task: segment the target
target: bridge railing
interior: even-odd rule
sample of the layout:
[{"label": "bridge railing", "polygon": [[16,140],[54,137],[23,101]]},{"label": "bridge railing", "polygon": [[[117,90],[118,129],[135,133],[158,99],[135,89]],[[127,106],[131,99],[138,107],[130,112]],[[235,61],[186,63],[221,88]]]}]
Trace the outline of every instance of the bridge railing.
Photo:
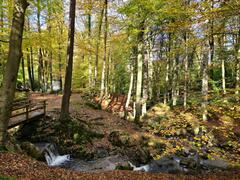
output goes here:
[{"label": "bridge railing", "polygon": [[19,99],[14,101],[12,107],[12,111],[11,118],[17,117],[20,116],[25,115],[26,120],[30,119],[29,118],[29,114],[36,111],[40,110],[44,111],[42,112],[45,118],[46,112],[46,104],[47,106],[46,100],[36,101],[31,100],[27,99]]}]

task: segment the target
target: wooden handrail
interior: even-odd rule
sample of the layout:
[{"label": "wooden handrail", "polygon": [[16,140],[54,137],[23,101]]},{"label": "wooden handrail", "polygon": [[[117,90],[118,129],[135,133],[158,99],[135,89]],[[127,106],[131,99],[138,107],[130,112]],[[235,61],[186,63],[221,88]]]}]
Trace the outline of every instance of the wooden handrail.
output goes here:
[{"label": "wooden handrail", "polygon": [[23,112],[22,112],[14,114],[11,115],[11,118],[19,116],[26,114],[26,120],[30,119],[29,118],[29,113],[37,110],[42,109],[44,114],[44,118],[46,114],[46,104],[47,106],[46,100],[36,101],[38,102],[32,102],[29,100],[28,99],[27,103],[23,101],[19,101],[19,104],[21,105],[15,104],[12,106],[12,112],[23,109],[25,111]]}]

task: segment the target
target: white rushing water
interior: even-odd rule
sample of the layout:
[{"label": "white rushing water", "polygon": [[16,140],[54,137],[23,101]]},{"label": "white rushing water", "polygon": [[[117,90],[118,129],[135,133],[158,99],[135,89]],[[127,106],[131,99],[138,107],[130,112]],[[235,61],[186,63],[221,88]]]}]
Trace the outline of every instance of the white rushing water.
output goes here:
[{"label": "white rushing water", "polygon": [[48,165],[51,166],[59,166],[65,163],[66,162],[70,161],[70,155],[59,155],[59,154],[56,148],[53,144],[47,144],[44,149],[45,154],[44,154]]}]

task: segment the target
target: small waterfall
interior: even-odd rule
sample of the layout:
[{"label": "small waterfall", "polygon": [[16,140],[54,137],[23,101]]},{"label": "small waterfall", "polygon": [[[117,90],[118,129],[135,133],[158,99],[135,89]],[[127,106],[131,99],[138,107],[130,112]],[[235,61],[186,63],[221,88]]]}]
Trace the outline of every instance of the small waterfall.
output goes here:
[{"label": "small waterfall", "polygon": [[56,147],[52,144],[48,143],[50,144],[46,144],[46,146],[44,148],[44,152],[45,158],[47,162],[48,165],[51,166],[57,166],[61,165],[70,160],[70,155],[59,155],[59,154]]}]

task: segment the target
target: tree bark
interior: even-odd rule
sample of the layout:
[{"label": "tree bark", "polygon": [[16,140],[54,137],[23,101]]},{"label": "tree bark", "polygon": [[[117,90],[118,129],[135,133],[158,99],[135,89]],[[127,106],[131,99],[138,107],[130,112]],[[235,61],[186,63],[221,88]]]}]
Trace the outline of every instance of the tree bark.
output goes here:
[{"label": "tree bark", "polygon": [[177,104],[177,97],[178,95],[177,96],[178,81],[177,83],[178,77],[178,63],[179,55],[175,55],[177,56],[173,59],[172,69],[173,67],[172,72],[172,106],[176,106]]},{"label": "tree bark", "polygon": [[61,49],[61,45],[59,42],[58,47],[58,72],[59,70],[58,75],[59,84],[60,88],[59,91],[62,92],[63,83],[62,80],[62,63],[61,52],[62,50]]},{"label": "tree bark", "polygon": [[211,56],[209,56],[209,53],[211,53],[211,48],[208,48],[208,45],[204,45],[203,53],[202,66],[202,115],[203,121],[206,121],[207,119],[208,111],[207,107],[208,109],[208,66],[209,58],[211,58]]},{"label": "tree bark", "polygon": [[187,46],[188,40],[187,34],[186,32],[184,36],[185,46],[185,51],[184,66],[184,108],[188,107],[187,106],[187,102],[188,86],[188,80],[189,76],[188,67],[188,44]]},{"label": "tree bark", "polygon": [[[44,86],[45,84],[44,80],[43,63],[43,59],[42,48],[40,47],[38,51],[38,79],[40,87],[43,93],[44,90]],[[37,26],[39,35],[41,36],[41,18],[40,20],[41,13],[41,0],[38,0],[37,3]]]},{"label": "tree bark", "polygon": [[169,42],[167,50],[168,55],[167,55],[166,70],[165,79],[165,83],[164,87],[165,85],[164,96],[164,104],[166,105],[168,101],[169,93],[169,73],[170,69],[171,55],[170,56],[171,48],[171,37],[172,37],[170,33],[169,36]]},{"label": "tree bark", "polygon": [[50,55],[49,59],[50,57],[49,61],[50,59],[49,64],[49,71],[50,85],[51,92],[53,92],[53,65],[52,67],[53,59],[53,54],[51,50]]},{"label": "tree bark", "polygon": [[89,87],[93,87],[93,79],[92,64],[92,58],[91,45],[92,29],[91,18],[92,20],[91,10],[90,8],[88,16],[88,39],[89,37],[88,41],[89,45],[88,44],[89,49],[88,58],[88,66],[89,78],[88,76],[89,80]]},{"label": "tree bark", "polygon": [[150,40],[148,52],[149,57],[148,66],[148,94],[149,100],[152,100],[153,96],[153,81],[152,83],[153,79],[153,54],[152,50],[153,46],[152,44],[152,40]]},{"label": "tree bark", "polygon": [[149,54],[149,52],[147,51],[145,51],[145,54],[143,58],[144,59],[143,66],[143,86],[142,90],[143,88],[142,97],[142,116],[146,115],[147,111],[147,107],[148,93],[148,84],[149,86],[148,81],[149,83],[148,76],[148,67],[149,57],[150,59]]},{"label": "tree bark", "polygon": [[[235,54],[236,53],[235,57],[236,59],[236,85],[235,90],[236,88],[235,93],[237,95],[239,95],[240,87],[240,47],[239,49],[240,45],[240,41],[239,41],[237,45],[235,46],[237,46],[235,52],[236,50]],[[239,39],[240,39],[240,37],[238,37]],[[236,98],[239,99],[239,97]]]},{"label": "tree bark", "polygon": [[104,7],[105,5],[105,11],[104,18],[105,23],[104,38],[104,55],[103,60],[102,71],[101,84],[100,95],[100,99],[102,99],[104,97],[105,93],[105,84],[106,68],[107,52],[107,41],[108,25],[108,17],[107,19],[108,13],[108,0],[105,0]]},{"label": "tree bark", "polygon": [[144,44],[143,40],[144,34],[144,22],[141,22],[139,30],[141,31],[138,34],[138,40],[137,38],[138,44],[138,48],[137,65],[137,74],[136,91],[136,99],[135,108],[136,112],[135,119],[135,123],[139,123],[141,115],[142,115],[142,89],[143,71],[143,52]]},{"label": "tree bark", "polygon": [[27,53],[28,51],[27,56],[27,62],[28,76],[29,81],[31,90],[34,90],[34,85],[33,84],[34,82],[33,81],[31,69],[31,63],[30,56],[28,48],[27,49]]},{"label": "tree bark", "polygon": [[0,101],[0,146],[4,146],[4,145],[6,141],[6,133],[10,116],[11,114],[11,109],[12,103],[14,99],[17,77],[19,66],[22,55],[22,50],[21,52],[22,44],[22,38],[24,23],[24,18],[26,9],[29,3],[25,0],[15,0],[12,24],[11,32],[10,37],[9,50],[8,57],[4,74],[3,81],[3,86],[1,87],[0,96],[1,96]]},{"label": "tree bark", "polygon": [[21,60],[22,70],[22,76],[23,84],[23,88],[26,89],[26,84],[25,71],[24,58],[23,56]]},{"label": "tree bark", "polygon": [[94,86],[98,85],[97,84],[98,70],[99,53],[99,50],[101,35],[102,24],[104,11],[104,6],[101,11],[99,22],[98,31],[97,41],[96,46],[96,50],[95,54],[96,58],[95,60],[94,75]]},{"label": "tree bark", "polygon": [[226,92],[226,86],[225,71],[225,61],[223,57],[221,58],[221,62],[222,76],[222,87],[223,93],[225,96]]},{"label": "tree bark", "polygon": [[70,20],[69,27],[68,39],[67,58],[67,62],[65,78],[64,91],[62,101],[61,109],[60,120],[63,121],[69,117],[69,103],[71,94],[72,78],[73,61],[74,49],[74,42],[75,24],[75,14],[76,4],[76,0],[71,0],[70,3],[70,9],[69,16]]},{"label": "tree bark", "polygon": [[132,62],[131,61],[130,68],[130,80],[128,94],[125,106],[124,119],[127,119],[128,117],[128,108],[130,103],[132,92],[133,87],[133,83],[134,75]]},{"label": "tree bark", "polygon": [[30,48],[30,55],[31,65],[32,79],[33,84],[31,85],[33,85],[32,88],[33,92],[35,89],[35,81],[34,70],[34,66],[33,55],[33,51],[31,46]]},{"label": "tree bark", "polygon": [[[51,47],[50,48],[49,57],[48,55],[49,59],[48,57],[49,63],[48,73],[50,80],[50,89],[52,93],[53,91],[53,73],[52,69],[53,70],[52,66],[53,62],[53,55],[52,48],[52,44],[50,44]],[[52,29],[51,21],[52,17],[52,11],[51,0],[49,0],[47,1],[48,11],[48,21],[47,28],[50,35],[51,37]]]},{"label": "tree bark", "polygon": [[[239,98],[240,84],[240,28],[238,31],[238,35],[236,37],[235,52],[236,68],[236,78],[235,93],[237,95],[237,99],[239,102]],[[240,17],[238,20],[238,24],[240,24]]]}]

